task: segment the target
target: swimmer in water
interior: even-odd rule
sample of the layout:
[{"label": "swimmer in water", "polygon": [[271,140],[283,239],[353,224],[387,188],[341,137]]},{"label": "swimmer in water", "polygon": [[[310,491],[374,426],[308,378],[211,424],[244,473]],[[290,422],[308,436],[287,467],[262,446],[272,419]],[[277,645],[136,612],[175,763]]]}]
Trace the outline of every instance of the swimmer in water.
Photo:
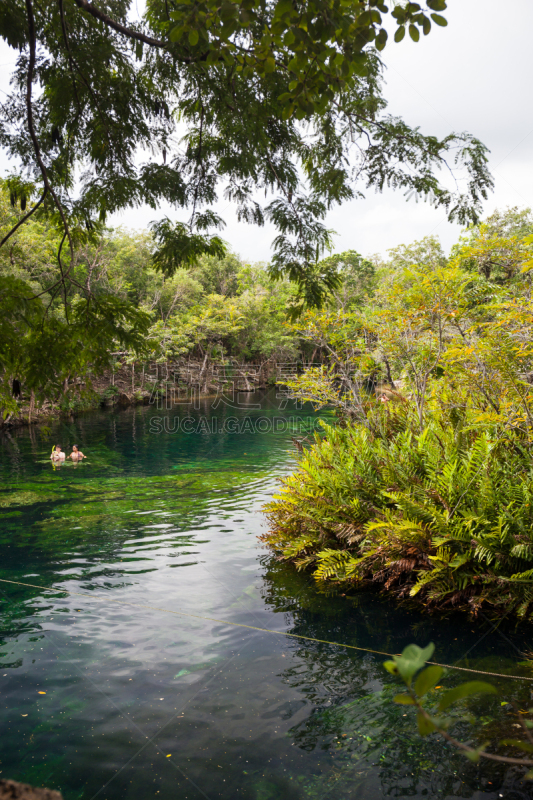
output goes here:
[{"label": "swimmer in water", "polygon": [[59,445],[56,445],[50,457],[54,462],[63,462],[65,459],[65,453],[64,453]]},{"label": "swimmer in water", "polygon": [[69,457],[71,459],[74,461],[81,461],[85,456],[78,448],[75,444],[71,447],[73,448],[72,452]]}]

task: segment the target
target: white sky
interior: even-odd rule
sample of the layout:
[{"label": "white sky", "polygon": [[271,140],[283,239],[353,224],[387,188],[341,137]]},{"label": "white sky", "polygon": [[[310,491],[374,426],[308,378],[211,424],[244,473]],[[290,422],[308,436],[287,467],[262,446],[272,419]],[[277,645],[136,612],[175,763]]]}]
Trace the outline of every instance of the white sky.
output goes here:
[{"label": "white sky", "polygon": [[[442,136],[452,131],[468,131],[483,141],[490,150],[490,166],[495,178],[495,191],[484,205],[486,213],[508,206],[533,206],[533,111],[528,88],[533,72],[533,50],[530,39],[533,28],[533,2],[527,0],[460,0],[448,0],[448,28],[433,27],[432,33],[415,44],[406,38],[401,44],[389,44],[382,55],[387,65],[385,91],[390,113],[402,116],[409,124],[420,127],[423,133]],[[387,191],[378,195],[371,191],[364,200],[349,202],[329,213],[327,225],[337,231],[335,251],[354,249],[364,254],[385,253],[388,248],[433,234],[438,235],[447,250],[457,238],[460,228],[447,222],[444,213],[424,203],[407,202],[402,193]],[[270,244],[275,232],[271,227],[260,228],[238,223],[230,206],[221,201],[217,209],[228,223],[222,234],[234,250],[248,261],[266,261],[270,255]],[[146,208],[129,210],[112,218],[111,224],[140,228],[153,219],[168,214],[172,219],[186,216],[163,205],[158,213]],[[7,92],[14,53],[0,42],[0,92]],[[0,159],[0,168],[8,164]]]}]

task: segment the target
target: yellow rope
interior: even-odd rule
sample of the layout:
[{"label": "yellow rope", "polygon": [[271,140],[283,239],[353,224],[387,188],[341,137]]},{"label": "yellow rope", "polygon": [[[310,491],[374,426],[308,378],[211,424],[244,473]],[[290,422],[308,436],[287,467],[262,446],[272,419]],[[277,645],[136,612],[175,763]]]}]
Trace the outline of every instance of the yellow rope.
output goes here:
[{"label": "yellow rope", "polygon": [[[392,658],[392,654],[382,651],[296,634],[233,622],[196,614],[171,610],[159,607],[123,601],[110,597],[101,597],[93,594],[89,595],[68,590],[51,588],[4,579],[0,579],[0,582],[30,588],[35,588],[42,591],[64,593],[70,595],[103,602],[107,601],[131,607],[153,610],[185,617],[215,622],[215,623],[268,633],[341,647],[364,652],[386,656]],[[517,676],[485,671],[427,661],[428,664],[466,672],[523,681],[533,681],[533,677]]]}]

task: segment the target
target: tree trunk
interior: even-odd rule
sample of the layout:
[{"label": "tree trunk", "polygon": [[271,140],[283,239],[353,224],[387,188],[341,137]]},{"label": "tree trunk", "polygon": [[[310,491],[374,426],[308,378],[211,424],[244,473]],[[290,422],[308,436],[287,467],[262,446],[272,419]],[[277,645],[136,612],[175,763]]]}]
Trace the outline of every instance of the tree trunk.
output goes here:
[{"label": "tree trunk", "polygon": [[396,389],[392,376],[388,359],[385,358],[384,361],[386,367],[387,375],[387,379],[392,389]]},{"label": "tree trunk", "polygon": [[[202,390],[202,381],[204,373],[208,359],[208,352],[206,352],[204,359],[198,378],[198,395]],[[208,392],[207,391],[207,377],[206,382],[204,388],[204,393]]]}]

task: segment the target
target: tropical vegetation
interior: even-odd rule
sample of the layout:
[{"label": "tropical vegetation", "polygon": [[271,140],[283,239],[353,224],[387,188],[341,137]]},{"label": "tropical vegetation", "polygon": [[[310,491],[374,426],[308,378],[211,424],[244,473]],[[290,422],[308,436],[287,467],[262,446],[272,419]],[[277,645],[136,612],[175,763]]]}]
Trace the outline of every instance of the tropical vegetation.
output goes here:
[{"label": "tropical vegetation", "polygon": [[[222,191],[242,221],[261,226],[267,219],[277,228],[270,274],[287,275],[297,283],[301,302],[316,305],[335,284],[335,273],[316,267],[332,239],[324,221],[328,209],[369,189],[391,187],[424,197],[462,223],[476,221],[493,182],[487,167],[487,148],[469,133],[450,133],[439,139],[388,113],[383,90],[383,54],[392,27],[397,47],[406,34],[415,42],[446,22],[446,0],[387,4],[379,0],[306,0],[305,4],[286,0],[187,1],[151,0],[140,12],[130,0],[94,3],[87,0],[3,0],[0,11],[0,38],[19,51],[9,94],[0,106],[0,145],[15,167],[9,178],[12,198],[27,218],[36,212],[54,221],[61,238],[57,252],[63,290],[74,276],[77,242],[87,232],[98,230],[114,211],[143,204],[155,209],[164,201],[177,210],[181,218],[159,220],[153,229],[160,245],[159,264],[168,272],[193,263],[201,255],[222,255],[223,243],[218,232],[225,224],[214,206]],[[442,167],[455,176],[457,190],[451,191],[441,177]]]},{"label": "tropical vegetation", "polygon": [[329,353],[328,363],[308,370],[290,382],[294,396],[337,408],[339,425],[324,425],[323,433],[305,450],[295,473],[288,477],[267,510],[270,528],[264,539],[277,554],[301,570],[311,570],[321,591],[351,593],[362,587],[373,587],[432,609],[464,609],[477,615],[481,610],[530,618],[533,611],[533,396],[532,373],[533,369],[531,276],[533,249],[531,212],[502,212],[467,230],[447,259],[434,239],[395,250],[390,261],[377,266],[379,278],[367,288],[367,301],[306,313],[294,326],[300,336]]},{"label": "tropical vegetation", "polygon": [[[32,404],[67,396],[70,382],[89,387],[91,375],[113,365],[112,352],[125,352],[135,389],[134,364],[186,355],[194,348],[206,354],[239,350],[249,359],[280,351],[295,356],[299,338],[281,327],[287,312],[294,320],[305,310],[321,306],[344,289],[338,259],[331,257],[333,235],[324,222],[329,209],[370,189],[396,188],[443,209],[449,219],[474,224],[493,185],[484,144],[469,132],[434,137],[388,113],[383,88],[383,53],[392,27],[398,47],[406,35],[414,42],[446,23],[446,0],[387,5],[379,0],[339,4],[334,0],[203,2],[152,0],[140,11],[130,0],[91,2],[87,0],[6,0],[0,6],[0,38],[18,53],[8,93],[0,105],[0,146],[11,167],[0,189],[0,390],[3,415],[16,412],[10,386],[14,379],[28,390]],[[236,208],[238,220],[257,225],[272,223],[276,231],[270,263],[242,274],[220,234],[225,224],[216,209],[221,195]],[[111,233],[106,224],[114,212],[142,205],[155,211],[148,234]],[[442,168],[456,177],[453,191],[441,180]],[[173,209],[171,217],[162,217],[158,210],[163,201]],[[221,263],[230,283],[220,282]]]},{"label": "tropical vegetation", "polygon": [[[67,283],[63,284],[57,253],[61,236],[47,219],[34,217],[21,226],[0,251],[0,405],[5,415],[18,409],[11,391],[15,379],[26,399],[31,396],[36,406],[46,401],[64,402],[70,396],[90,393],[91,382],[108,369],[137,364],[162,363],[188,356],[222,360],[232,357],[240,361],[292,360],[299,351],[296,336],[282,326],[297,290],[286,280],[273,282],[262,264],[249,265],[228,251],[221,256],[202,255],[190,269],[177,269],[170,278],[158,268],[156,239],[150,231],[108,230],[82,238],[76,247],[74,267]],[[10,204],[6,183],[0,195],[0,233],[11,229],[20,214]]]}]

